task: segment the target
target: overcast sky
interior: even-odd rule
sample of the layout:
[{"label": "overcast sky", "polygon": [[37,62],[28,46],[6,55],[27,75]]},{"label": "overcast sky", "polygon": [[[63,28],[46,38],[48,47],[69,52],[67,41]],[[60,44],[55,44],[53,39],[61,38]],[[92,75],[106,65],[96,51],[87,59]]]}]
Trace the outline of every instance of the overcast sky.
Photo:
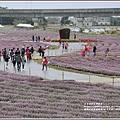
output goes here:
[{"label": "overcast sky", "polygon": [[61,1],[57,2],[53,1],[26,1],[22,2],[24,1],[20,2],[14,1],[9,2],[5,1],[7,2],[0,1],[0,6],[3,7],[7,7],[9,9],[75,9],[90,8],[120,8],[120,2],[118,1],[93,1],[89,2],[91,1],[80,2],[82,1],[64,1],[66,2]]}]

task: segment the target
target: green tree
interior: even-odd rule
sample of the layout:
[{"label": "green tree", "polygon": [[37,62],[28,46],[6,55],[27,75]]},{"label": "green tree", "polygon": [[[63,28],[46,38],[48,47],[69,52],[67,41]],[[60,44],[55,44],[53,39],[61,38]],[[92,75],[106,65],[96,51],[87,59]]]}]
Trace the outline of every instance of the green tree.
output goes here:
[{"label": "green tree", "polygon": [[61,25],[68,24],[71,22],[67,19],[70,17],[62,17],[61,20]]},{"label": "green tree", "polygon": [[47,18],[48,24],[59,24],[60,22],[60,18],[54,17],[49,17]]},{"label": "green tree", "polygon": [[48,23],[46,18],[44,16],[40,21],[39,25],[41,25],[45,31],[46,28],[45,27],[47,26],[47,22]]}]

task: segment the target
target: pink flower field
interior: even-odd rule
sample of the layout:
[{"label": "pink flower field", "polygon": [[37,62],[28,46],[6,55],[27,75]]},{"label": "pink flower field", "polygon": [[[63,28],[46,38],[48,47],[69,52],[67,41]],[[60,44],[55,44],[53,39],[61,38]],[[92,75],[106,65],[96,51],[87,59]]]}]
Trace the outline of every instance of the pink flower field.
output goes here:
[{"label": "pink flower field", "polygon": [[[90,83],[77,82],[74,80],[45,80],[41,77],[33,76],[21,75],[13,73],[9,73],[4,71],[0,71],[0,118],[120,118],[120,86],[114,86],[101,83],[94,84]],[[120,76],[120,40],[119,36],[109,35],[93,35],[77,33],[77,39],[96,39],[100,40],[96,43],[91,43],[92,46],[96,44],[97,50],[97,54],[95,58],[93,55],[92,48],[90,51],[90,56],[87,58],[81,56],[82,50],[53,57],[48,57],[51,65],[55,65],[67,68],[74,69],[81,71],[103,74],[107,75]],[[32,30],[2,30],[0,33],[0,50],[4,48],[10,49],[14,47],[16,48],[20,48],[23,46],[27,47],[32,45],[36,51],[40,45],[45,47],[49,45],[49,43],[36,42],[32,42],[32,35],[36,36],[40,35],[41,39],[49,37],[51,39],[59,39],[59,35],[58,31],[54,32],[50,31]],[[108,46],[110,50],[107,57],[105,55],[105,51]],[[73,38],[73,33],[71,33],[71,38]],[[96,110],[95,106],[99,106]]]},{"label": "pink flower field", "polygon": [[[43,81],[42,78],[29,76],[25,76],[14,74],[9,73],[2,71],[0,71],[0,107],[1,109],[0,114],[0,118],[119,118],[120,116],[119,112],[120,110],[120,98],[120,88],[104,84],[96,84],[75,82],[74,80],[67,80],[61,81],[57,80],[51,81]],[[100,104],[105,107],[104,108],[103,110],[88,110],[84,108],[89,104],[94,104],[93,106],[96,104]],[[107,109],[106,106],[110,106]]]},{"label": "pink flower field", "polygon": [[[82,51],[83,50],[72,52],[74,53],[70,53],[54,57],[51,58],[50,56],[49,60],[51,65],[55,65],[67,68],[74,69],[81,71],[83,71],[102,74],[109,75],[111,75],[120,76],[120,44],[120,38],[116,36],[112,36],[108,35],[105,36],[103,35],[104,38],[103,39],[101,35],[99,36],[97,36],[99,40],[97,43],[91,43],[90,56],[86,58],[81,55]],[[97,48],[97,54],[95,58],[93,54],[93,50],[92,48],[95,44]],[[105,51],[108,46],[110,51],[109,50],[108,56],[105,55]]]},{"label": "pink flower field", "polygon": [[44,47],[44,49],[47,45],[48,47],[52,46],[47,43],[35,42],[29,42],[15,41],[0,41],[0,49],[2,49],[6,48],[7,50],[8,52],[8,50],[13,48],[14,46],[15,49],[20,48],[21,49],[23,45],[25,48],[33,46],[31,47],[35,48],[33,49],[37,51],[40,46]]}]

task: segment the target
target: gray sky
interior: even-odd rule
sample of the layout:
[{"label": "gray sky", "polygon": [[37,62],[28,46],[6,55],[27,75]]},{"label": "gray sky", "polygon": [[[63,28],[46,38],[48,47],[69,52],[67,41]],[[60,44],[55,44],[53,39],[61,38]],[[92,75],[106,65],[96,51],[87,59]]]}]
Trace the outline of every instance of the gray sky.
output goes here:
[{"label": "gray sky", "polygon": [[0,6],[3,7],[8,7],[8,9],[80,9],[84,8],[82,9],[87,8],[120,8],[120,1],[96,1],[98,2],[94,1],[86,1],[84,2],[85,1],[80,2],[82,1],[64,1],[66,2],[61,1],[57,2],[53,1],[20,1],[22,2],[13,1],[7,2],[9,1],[4,2],[6,1],[0,1]]}]

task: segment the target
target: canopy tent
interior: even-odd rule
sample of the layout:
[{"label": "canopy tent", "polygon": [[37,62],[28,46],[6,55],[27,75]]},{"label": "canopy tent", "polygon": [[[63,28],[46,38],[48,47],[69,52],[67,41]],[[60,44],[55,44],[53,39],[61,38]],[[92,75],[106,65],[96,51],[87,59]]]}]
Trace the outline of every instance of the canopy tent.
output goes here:
[{"label": "canopy tent", "polygon": [[3,27],[5,26],[2,26],[0,23],[0,27]]},{"label": "canopy tent", "polygon": [[35,27],[30,24],[23,24],[19,23],[19,24],[15,26],[20,27],[24,27],[28,28]]}]

